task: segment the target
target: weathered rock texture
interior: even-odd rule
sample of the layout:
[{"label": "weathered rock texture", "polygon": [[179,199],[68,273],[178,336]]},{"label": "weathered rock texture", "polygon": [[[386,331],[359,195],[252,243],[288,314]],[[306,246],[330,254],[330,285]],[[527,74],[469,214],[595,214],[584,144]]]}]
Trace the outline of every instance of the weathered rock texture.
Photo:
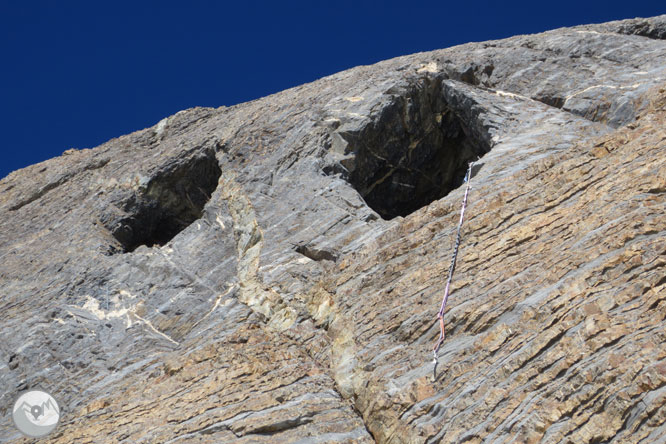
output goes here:
[{"label": "weathered rock texture", "polygon": [[[53,394],[63,407],[62,421],[49,440],[55,443],[175,442],[636,443],[666,443],[666,89],[666,16],[565,29],[413,55],[350,70],[249,103],[228,108],[184,110],[152,127],[90,149],[78,150],[16,172],[0,182],[0,302],[2,325],[0,344],[0,440],[23,442],[10,422],[13,399],[25,388],[42,388]],[[435,318],[448,269],[467,162],[478,157],[453,289],[445,319],[447,330],[436,381],[432,381],[431,349],[438,332]]]}]

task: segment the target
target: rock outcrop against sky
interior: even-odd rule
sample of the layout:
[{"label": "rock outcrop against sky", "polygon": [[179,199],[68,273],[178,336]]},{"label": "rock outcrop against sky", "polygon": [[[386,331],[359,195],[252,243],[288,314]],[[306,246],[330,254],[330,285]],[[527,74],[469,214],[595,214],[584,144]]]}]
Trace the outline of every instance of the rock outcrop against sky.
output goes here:
[{"label": "rock outcrop against sky", "polygon": [[[11,424],[11,406],[19,393],[31,387],[49,391],[62,406],[62,420],[47,442],[60,443],[372,443],[666,443],[666,16],[563,29],[411,55],[347,71],[255,101],[228,108],[184,110],[145,130],[114,139],[94,149],[67,151],[60,157],[17,171],[0,181],[0,414],[0,441],[28,442]],[[477,157],[455,275],[445,318],[446,332],[435,381],[432,377],[432,346],[440,331],[436,319],[453,248],[467,163]]]}]

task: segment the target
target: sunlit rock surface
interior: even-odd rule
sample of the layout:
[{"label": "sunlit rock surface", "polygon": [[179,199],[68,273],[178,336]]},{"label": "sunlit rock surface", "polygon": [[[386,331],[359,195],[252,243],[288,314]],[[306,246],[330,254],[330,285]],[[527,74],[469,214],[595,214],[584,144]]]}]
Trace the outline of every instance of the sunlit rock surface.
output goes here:
[{"label": "sunlit rock surface", "polygon": [[[258,100],[229,108],[184,110],[148,129],[114,139],[94,149],[68,151],[60,157],[17,171],[0,181],[0,414],[0,441],[29,442],[12,426],[11,408],[20,391],[38,387],[51,393],[62,406],[61,422],[46,443],[144,442],[389,443],[654,443],[666,441],[666,41],[666,16],[563,29],[412,55],[346,71]],[[452,251],[467,162],[477,158],[452,292],[445,318],[446,332],[436,380],[432,380],[432,346],[439,332],[436,319]]]}]

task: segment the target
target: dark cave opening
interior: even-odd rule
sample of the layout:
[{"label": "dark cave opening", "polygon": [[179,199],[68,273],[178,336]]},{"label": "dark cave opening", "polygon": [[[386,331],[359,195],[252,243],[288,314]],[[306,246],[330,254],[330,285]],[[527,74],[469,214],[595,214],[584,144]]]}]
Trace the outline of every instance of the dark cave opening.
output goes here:
[{"label": "dark cave opening", "polygon": [[348,144],[347,152],[354,152],[353,160],[345,164],[347,179],[361,195],[367,204],[385,220],[407,215],[443,197],[463,183],[469,162],[482,156],[490,150],[489,139],[478,121],[477,111],[469,99],[448,91],[441,82],[424,82],[410,90],[394,96],[394,100],[368,125],[359,132],[341,134]]},{"label": "dark cave opening", "polygon": [[153,178],[141,193],[137,193],[124,202],[123,209],[125,216],[114,224],[111,233],[122,246],[122,252],[131,252],[141,245],[151,246],[163,246],[192,223],[202,216],[204,207],[217,186],[221,171],[214,154],[213,150],[200,153],[190,158],[174,162],[173,166],[166,168]]}]

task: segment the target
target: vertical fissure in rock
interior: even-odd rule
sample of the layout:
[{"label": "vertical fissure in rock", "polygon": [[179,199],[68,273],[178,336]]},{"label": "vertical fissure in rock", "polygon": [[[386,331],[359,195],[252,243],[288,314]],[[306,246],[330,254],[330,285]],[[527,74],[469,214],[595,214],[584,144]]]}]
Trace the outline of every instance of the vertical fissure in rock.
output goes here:
[{"label": "vertical fissure in rock", "polygon": [[204,207],[217,186],[221,170],[212,150],[206,150],[186,159],[180,160],[156,174],[145,187],[125,200],[122,205],[124,216],[114,222],[110,228],[113,236],[122,245],[122,252],[130,252],[142,245],[150,246],[163,246],[191,224],[202,216]]},{"label": "vertical fissure in rock", "polygon": [[447,91],[441,82],[425,81],[394,98],[371,123],[358,132],[340,134],[348,142],[347,153],[353,153],[353,159],[344,162],[348,180],[361,195],[367,204],[385,220],[407,215],[443,197],[463,183],[468,163],[482,156],[491,149],[487,134],[482,134],[474,113],[471,109],[474,105],[470,100]]}]

